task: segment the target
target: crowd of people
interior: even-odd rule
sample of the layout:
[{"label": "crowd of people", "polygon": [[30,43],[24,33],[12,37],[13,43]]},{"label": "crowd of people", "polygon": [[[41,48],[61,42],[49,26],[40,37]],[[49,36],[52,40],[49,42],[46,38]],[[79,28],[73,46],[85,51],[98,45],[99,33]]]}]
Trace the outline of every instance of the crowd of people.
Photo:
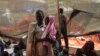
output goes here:
[{"label": "crowd of people", "polygon": [[[26,46],[25,46],[24,42],[22,42],[22,40],[18,44],[13,46],[14,49],[13,49],[13,52],[12,53],[9,53],[9,51],[6,51],[4,49],[8,49],[11,48],[10,46],[12,43],[9,40],[8,42],[5,42],[5,44],[2,41],[0,41],[0,56],[24,56],[23,52],[26,50]],[[96,51],[94,50],[94,44],[93,41],[87,41],[82,48],[77,48],[76,53],[75,54],[70,54],[70,56],[99,56],[96,54]],[[60,47],[57,49],[53,47],[55,49],[53,50],[54,51],[54,56],[67,56],[66,50],[67,51],[66,49],[64,49],[63,47]],[[47,51],[48,49],[46,49],[48,47],[44,46]],[[11,43],[11,44],[8,45],[7,43]],[[47,52],[48,52],[48,51]]]},{"label": "crowd of people", "polygon": [[0,39],[0,56],[23,56],[23,53],[25,49],[25,45],[23,41],[24,40],[21,40],[17,43],[10,41],[11,40],[5,41],[3,40],[2,42]]},{"label": "crowd of people", "polygon": [[[66,18],[63,14],[63,9],[61,8],[59,9],[60,13],[60,20],[59,22],[61,26],[60,28],[60,32],[57,28],[55,24],[55,18],[57,18],[53,15],[51,15],[45,16],[43,11],[41,10],[37,10],[35,15],[36,17],[36,22],[31,22],[31,24],[29,26],[28,33],[26,45],[25,44],[22,39],[20,40],[18,44],[13,47],[14,49],[13,48],[13,53],[10,54],[6,51],[3,50],[6,48],[10,48],[8,47],[12,44],[11,41],[5,42],[5,45],[4,42],[3,44],[1,40],[0,45],[0,55],[3,56],[24,56],[23,53],[23,51],[26,51],[26,56],[67,56],[69,55],[68,52],[69,51],[68,46],[67,30],[66,25]],[[70,55],[73,56],[85,56],[83,55],[88,56],[97,56],[97,55],[94,49],[94,43],[91,41],[87,41],[85,45],[82,48],[78,49],[77,48],[76,54]],[[63,35],[65,42],[66,46],[65,44],[65,48],[64,49],[61,45],[60,37],[61,33]]]}]

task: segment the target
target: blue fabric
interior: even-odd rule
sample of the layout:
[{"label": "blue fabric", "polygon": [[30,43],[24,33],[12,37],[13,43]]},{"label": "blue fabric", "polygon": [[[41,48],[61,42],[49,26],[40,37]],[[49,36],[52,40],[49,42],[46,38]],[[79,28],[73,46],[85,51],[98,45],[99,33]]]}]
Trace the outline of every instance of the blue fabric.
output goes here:
[{"label": "blue fabric", "polygon": [[0,51],[2,52],[4,49],[4,45],[2,44],[0,44]]}]

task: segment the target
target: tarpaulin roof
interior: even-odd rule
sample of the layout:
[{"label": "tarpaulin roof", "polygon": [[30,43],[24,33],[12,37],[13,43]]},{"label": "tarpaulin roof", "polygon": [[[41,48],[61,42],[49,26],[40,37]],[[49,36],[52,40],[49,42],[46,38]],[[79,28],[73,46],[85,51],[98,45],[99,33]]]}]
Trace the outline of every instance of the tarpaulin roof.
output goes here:
[{"label": "tarpaulin roof", "polygon": [[[64,7],[66,9],[65,13],[68,13],[64,15],[67,17],[67,15],[69,19],[71,15],[71,14],[73,11],[75,9],[80,11],[80,13],[79,13],[73,17],[72,18],[72,19],[68,25],[68,33],[73,32],[80,32],[81,34],[83,33],[87,33],[93,31],[99,31],[100,29],[100,22],[99,24],[100,20],[100,15],[99,17],[100,13],[100,5],[98,1],[100,0],[74,0],[76,1],[72,0],[60,0],[60,7]],[[9,20],[8,22],[9,19],[5,17],[2,17],[2,14],[6,11],[4,10],[8,8],[10,10],[11,14],[11,18],[10,20],[14,19],[14,21],[13,25],[15,25],[19,20],[20,22],[20,20],[22,16],[23,15],[28,12],[27,11],[28,9],[28,11],[32,9],[32,8],[37,9],[42,9],[46,11],[48,14],[57,13],[57,4],[56,2],[58,1],[54,0],[36,0],[38,1],[32,0],[0,0],[0,5],[1,3],[0,8],[0,16],[1,14],[0,19],[0,26],[4,26],[9,24]],[[69,8],[71,8],[70,14],[69,12]],[[46,8],[48,10],[45,10]]]},{"label": "tarpaulin roof", "polygon": [[[74,10],[78,10],[79,11],[79,13],[76,13],[76,15],[74,17],[71,18],[72,20],[70,22],[71,25],[68,26],[69,31],[72,31],[72,32],[81,32],[81,33],[88,33],[88,32],[93,32],[93,31],[100,31],[100,17],[99,14],[100,14],[100,4],[98,3],[81,4],[77,6],[72,7],[74,8]],[[75,26],[73,21],[77,22],[76,26],[77,25],[77,27]],[[79,29],[79,27],[82,27]],[[77,31],[75,31],[76,29]],[[73,25],[71,26],[71,25]],[[69,17],[70,17],[70,16]],[[78,29],[79,29],[79,30]]]}]

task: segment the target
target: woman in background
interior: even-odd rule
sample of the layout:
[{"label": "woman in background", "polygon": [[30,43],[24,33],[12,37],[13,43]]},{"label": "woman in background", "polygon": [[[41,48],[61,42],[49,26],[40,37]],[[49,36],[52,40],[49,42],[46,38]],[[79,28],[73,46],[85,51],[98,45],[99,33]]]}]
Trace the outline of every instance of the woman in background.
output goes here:
[{"label": "woman in background", "polygon": [[95,51],[94,49],[94,45],[93,41],[87,41],[84,46],[80,49],[77,50],[76,55],[77,56],[81,55],[84,56],[84,55],[87,56],[98,56]]},{"label": "woman in background", "polygon": [[45,20],[45,23],[46,27],[44,32],[42,36],[43,39],[44,37],[44,42],[43,42],[45,53],[44,51],[45,55],[43,56],[54,56],[53,47],[52,46],[56,39],[56,35],[57,31],[56,33],[55,20],[55,16],[49,15],[51,16],[47,16]]}]

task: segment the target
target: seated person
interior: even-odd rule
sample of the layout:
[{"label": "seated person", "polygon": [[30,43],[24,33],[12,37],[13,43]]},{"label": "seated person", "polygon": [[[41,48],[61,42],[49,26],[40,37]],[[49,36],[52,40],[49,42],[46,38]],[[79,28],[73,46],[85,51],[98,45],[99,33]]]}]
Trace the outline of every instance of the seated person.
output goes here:
[{"label": "seated person", "polygon": [[85,56],[83,55],[88,56],[98,56],[95,51],[94,49],[94,45],[93,41],[87,41],[84,46],[80,49],[77,50],[76,55],[77,56]]}]

